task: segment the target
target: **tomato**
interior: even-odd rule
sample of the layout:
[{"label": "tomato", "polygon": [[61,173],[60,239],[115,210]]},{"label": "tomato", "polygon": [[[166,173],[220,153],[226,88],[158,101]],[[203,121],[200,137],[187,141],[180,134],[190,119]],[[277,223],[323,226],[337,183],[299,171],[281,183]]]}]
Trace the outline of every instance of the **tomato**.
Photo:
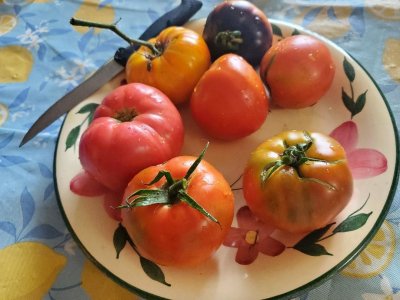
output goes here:
[{"label": "tomato", "polygon": [[267,117],[269,104],[269,97],[259,76],[252,66],[241,57],[235,54],[225,54],[215,61],[202,77],[195,88],[190,101],[190,107],[193,118],[202,129],[211,136],[219,139],[230,140],[241,138],[246,136],[254,132],[259,129]]},{"label": "tomato", "polygon": [[[205,261],[220,247],[232,223],[234,212],[234,198],[230,187],[221,173],[210,164],[190,156],[178,156],[165,163],[147,168],[136,175],[129,183],[125,191],[124,198],[127,204],[123,201],[121,207],[130,208],[122,210],[123,224],[141,255],[160,265],[171,266],[193,266]],[[154,203],[144,206],[140,203],[153,199]],[[198,166],[193,170],[192,166]]]},{"label": "tomato", "polygon": [[313,37],[305,35],[296,35],[287,37],[273,45],[265,54],[260,65],[260,75],[269,89],[272,102],[278,106],[284,108],[303,108],[314,104],[327,92],[331,85],[335,74],[335,66],[329,50],[325,44]]},{"label": "tomato", "polygon": [[263,221],[285,231],[292,232],[306,232],[325,226],[346,206],[351,198],[353,189],[353,180],[343,147],[334,139],[321,133],[308,133],[304,131],[294,130],[283,132],[267,140],[257,147],[251,154],[243,175],[243,193],[246,201],[252,212]]},{"label": "tomato", "polygon": [[122,192],[133,175],[146,167],[163,162],[179,154],[183,143],[184,130],[181,116],[173,103],[165,95],[155,88],[139,83],[133,83],[118,87],[105,97],[94,113],[94,118],[92,122],[82,135],[79,146],[79,156],[82,168],[99,182],[113,191]]},{"label": "tomato", "polygon": [[126,66],[126,77],[128,82],[140,82],[157,88],[167,95],[176,105],[188,101],[195,86],[202,75],[210,65],[210,54],[207,45],[202,37],[194,31],[181,27],[168,27],[161,32],[157,37],[149,40],[148,42],[154,45],[159,53],[154,53],[148,46],[142,46],[129,57]]},{"label": "tomato", "polygon": [[213,9],[207,17],[203,33],[203,36],[210,50],[213,61],[222,55],[228,53],[235,53],[245,58],[248,62],[254,66],[258,66],[265,52],[271,47],[273,35],[271,25],[265,14],[251,2],[240,0],[223,1]]}]

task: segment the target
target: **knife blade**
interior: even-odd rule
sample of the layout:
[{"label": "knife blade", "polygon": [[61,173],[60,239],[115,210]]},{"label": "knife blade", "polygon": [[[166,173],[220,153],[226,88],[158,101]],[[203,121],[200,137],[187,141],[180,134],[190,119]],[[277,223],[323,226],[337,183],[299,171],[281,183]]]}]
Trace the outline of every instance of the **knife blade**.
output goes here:
[{"label": "knife blade", "polygon": [[[126,48],[121,48],[117,50],[113,58],[102,66],[88,78],[78,86],[62,97],[51,106],[36,120],[23,137],[19,146],[21,147],[56,120],[92,94],[102,86],[123,71],[127,60],[132,52],[136,50],[137,46],[130,46]],[[202,6],[202,2],[197,0],[182,0],[180,5],[167,12],[150,25],[138,39],[147,40],[158,35],[165,28],[171,26],[180,26],[186,23]]]}]

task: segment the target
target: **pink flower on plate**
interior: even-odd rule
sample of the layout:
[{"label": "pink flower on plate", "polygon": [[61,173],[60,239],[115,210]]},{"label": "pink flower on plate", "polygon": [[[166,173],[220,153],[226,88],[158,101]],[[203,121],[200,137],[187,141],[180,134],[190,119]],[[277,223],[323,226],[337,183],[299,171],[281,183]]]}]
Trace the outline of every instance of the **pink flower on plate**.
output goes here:
[{"label": "pink flower on plate", "polygon": [[236,216],[239,228],[231,227],[223,243],[223,245],[236,248],[238,249],[236,254],[235,261],[240,264],[245,265],[251,264],[257,257],[259,252],[269,256],[277,256],[285,250],[285,245],[271,237],[270,236],[275,229],[272,227],[265,224],[256,218],[250,210],[248,206],[244,206],[239,209]]},{"label": "pink flower on plate", "polygon": [[352,121],[346,121],[331,132],[330,136],[336,139],[344,147],[352,174],[355,179],[362,179],[376,176],[383,173],[387,170],[387,159],[382,153],[377,150],[368,148],[356,148],[358,141],[358,131],[357,124]]}]

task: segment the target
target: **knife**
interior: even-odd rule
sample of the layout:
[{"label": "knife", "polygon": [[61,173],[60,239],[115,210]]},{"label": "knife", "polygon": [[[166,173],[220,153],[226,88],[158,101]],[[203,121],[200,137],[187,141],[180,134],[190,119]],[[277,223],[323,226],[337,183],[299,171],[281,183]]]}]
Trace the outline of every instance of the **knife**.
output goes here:
[{"label": "knife", "polygon": [[[26,133],[21,141],[20,146],[21,147],[56,120],[74,107],[83,100],[90,96],[102,86],[124,70],[125,65],[131,53],[137,49],[137,46],[130,46],[126,48],[121,48],[117,50],[113,58],[103,65],[94,73],[77,87],[69,92],[57,101],[40,116]],[[202,6],[202,2],[197,0],[182,0],[179,6],[164,14],[146,29],[139,39],[143,40],[147,40],[158,35],[165,28],[171,26],[180,26],[186,23]]]}]

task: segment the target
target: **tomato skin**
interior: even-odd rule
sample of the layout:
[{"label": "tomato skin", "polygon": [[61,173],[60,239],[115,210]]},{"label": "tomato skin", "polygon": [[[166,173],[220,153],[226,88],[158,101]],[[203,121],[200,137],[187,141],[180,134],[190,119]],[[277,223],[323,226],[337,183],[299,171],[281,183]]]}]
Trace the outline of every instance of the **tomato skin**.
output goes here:
[{"label": "tomato skin", "polygon": [[191,30],[181,27],[176,27],[172,26],[165,29],[155,38],[148,41],[158,46],[161,50],[161,56],[154,56],[148,47],[142,46],[129,57],[126,66],[126,78],[128,82],[140,82],[157,88],[167,95],[175,104],[179,104],[189,100],[191,94],[195,86],[202,75],[206,71],[210,65],[210,54],[207,45],[202,36]]},{"label": "tomato skin", "polygon": [[[280,160],[283,152],[288,146],[306,142],[304,132],[295,130],[283,132],[267,140],[255,149],[251,154],[243,176],[243,191],[246,202],[254,214],[262,220],[282,230],[289,232],[304,233],[325,226],[347,205],[351,198],[353,190],[353,179],[349,168],[347,164],[346,155],[341,145],[335,139],[320,133],[310,133],[313,143],[306,153],[308,157],[327,161],[326,163],[309,161],[299,166],[298,171],[293,167],[285,165],[280,167],[263,183],[261,177],[265,168]],[[336,189],[331,189],[323,184],[303,178],[312,178],[328,184]]]},{"label": "tomato skin", "polygon": [[235,54],[225,54],[216,60],[204,74],[195,88],[190,101],[190,107],[192,115],[199,126],[208,134],[213,137],[224,140],[232,140],[245,137],[259,129],[268,115],[269,97],[259,76],[252,66],[246,62],[243,58]]},{"label": "tomato skin", "polygon": [[[271,47],[273,35],[271,25],[264,12],[248,1],[237,0],[231,1],[223,1],[215,7],[207,17],[203,33],[203,36],[210,50],[213,61],[224,54],[229,53],[235,53],[245,58],[252,66],[258,66],[265,52]],[[239,31],[242,42],[238,44],[236,50],[218,42],[218,34],[227,31]]]},{"label": "tomato skin", "polygon": [[310,106],[314,104],[327,92],[331,85],[335,74],[335,66],[328,48],[320,41],[313,37],[305,35],[296,35],[287,37],[273,45],[265,54],[260,65],[260,75],[269,89],[272,102],[278,106],[284,108],[302,108]]},{"label": "tomato skin", "polygon": [[[100,183],[114,191],[122,193],[132,176],[146,167],[163,162],[179,154],[183,143],[184,131],[182,119],[174,104],[165,95],[155,88],[139,83],[133,83],[118,87],[106,96],[95,112],[93,121],[82,135],[79,146],[79,156],[82,167]],[[131,120],[121,121],[117,118],[129,116],[130,111],[137,115]]]},{"label": "tomato skin", "polygon": [[[169,205],[156,204],[122,210],[123,223],[140,254],[158,264],[169,266],[192,266],[197,265],[209,258],[221,245],[232,223],[234,211],[234,200],[232,191],[222,174],[203,159],[196,169],[188,183],[187,193],[219,221],[220,226],[203,215],[182,201]],[[153,166],[141,171],[130,181],[125,191],[124,199],[137,190],[158,188],[165,184],[165,179],[151,186],[145,184],[152,181],[159,171],[164,170],[169,171],[173,178],[183,178],[189,168],[196,158],[189,156],[178,156],[161,165]]]}]

